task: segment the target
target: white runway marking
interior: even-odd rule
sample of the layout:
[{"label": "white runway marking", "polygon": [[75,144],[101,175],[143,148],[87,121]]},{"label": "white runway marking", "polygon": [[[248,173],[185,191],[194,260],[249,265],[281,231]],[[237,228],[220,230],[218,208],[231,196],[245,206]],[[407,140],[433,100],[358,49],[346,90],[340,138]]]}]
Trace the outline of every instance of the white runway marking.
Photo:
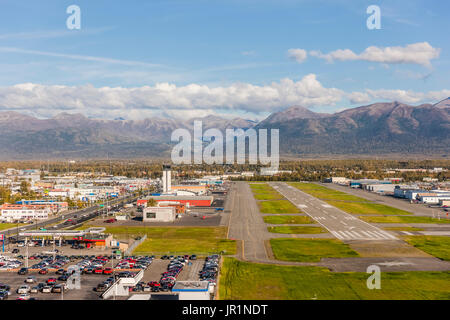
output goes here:
[{"label": "white runway marking", "polygon": [[327,208],[332,208],[332,206],[331,205],[323,204],[322,203],[322,207]]},{"label": "white runway marking", "polygon": [[409,235],[414,235],[411,233],[406,231],[402,231],[404,234]]}]

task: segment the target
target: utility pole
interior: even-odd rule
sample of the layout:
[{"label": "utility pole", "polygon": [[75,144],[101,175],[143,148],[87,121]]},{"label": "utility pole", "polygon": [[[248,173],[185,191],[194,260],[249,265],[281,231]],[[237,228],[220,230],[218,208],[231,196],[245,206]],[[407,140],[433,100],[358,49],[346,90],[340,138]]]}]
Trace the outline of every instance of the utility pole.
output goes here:
[{"label": "utility pole", "polygon": [[28,243],[27,238],[25,238],[26,254],[26,267],[28,270],[28,263],[29,265],[28,260],[28,254],[29,256],[28,251]]}]

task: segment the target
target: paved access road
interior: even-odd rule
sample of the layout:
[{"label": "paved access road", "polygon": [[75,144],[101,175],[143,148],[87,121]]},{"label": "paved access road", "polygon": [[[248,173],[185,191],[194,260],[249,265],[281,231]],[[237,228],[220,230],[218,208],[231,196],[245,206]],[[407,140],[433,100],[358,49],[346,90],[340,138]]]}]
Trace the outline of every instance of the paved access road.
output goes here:
[{"label": "paved access road", "polygon": [[347,213],[293,187],[283,182],[275,182],[270,184],[287,199],[329,231],[332,235],[341,240],[398,240],[395,236],[390,233],[361,220],[352,215]]}]

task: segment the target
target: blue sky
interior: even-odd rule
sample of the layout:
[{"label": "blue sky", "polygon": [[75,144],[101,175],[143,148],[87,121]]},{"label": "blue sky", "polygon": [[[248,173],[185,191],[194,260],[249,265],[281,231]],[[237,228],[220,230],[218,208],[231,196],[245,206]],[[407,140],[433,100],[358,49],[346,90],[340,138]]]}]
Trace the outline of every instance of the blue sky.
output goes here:
[{"label": "blue sky", "polygon": [[[140,118],[144,116],[194,116],[210,114],[237,115],[249,118],[261,118],[271,112],[296,104],[305,106],[315,111],[330,112],[373,102],[397,100],[410,104],[433,103],[450,95],[450,25],[448,1],[392,0],[387,1],[341,0],[283,0],[171,1],[126,1],[42,0],[38,1],[0,0],[0,110],[13,110],[44,117],[63,111],[80,112],[93,117],[113,118],[119,116],[127,118]],[[329,60],[312,55],[310,51],[319,51],[324,55],[340,50],[349,50],[358,56],[371,46],[379,48],[397,48],[406,58],[392,61],[392,56],[380,58],[380,63],[364,56],[354,59],[345,58]],[[66,26],[66,8],[74,3],[81,8],[81,30],[68,30]],[[368,30],[366,8],[374,4],[381,8],[381,30]],[[411,45],[424,43],[431,57],[417,62]],[[302,49],[308,57],[300,63],[288,55],[288,49]]]}]

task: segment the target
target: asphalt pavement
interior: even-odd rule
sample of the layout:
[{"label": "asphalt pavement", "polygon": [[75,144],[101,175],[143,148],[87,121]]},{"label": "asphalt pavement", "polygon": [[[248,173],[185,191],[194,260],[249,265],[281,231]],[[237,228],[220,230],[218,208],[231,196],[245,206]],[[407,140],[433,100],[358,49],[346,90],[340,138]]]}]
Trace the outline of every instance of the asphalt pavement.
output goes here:
[{"label": "asphalt pavement", "polygon": [[283,182],[275,182],[270,184],[287,199],[326,229],[336,238],[342,240],[399,240],[392,234],[361,220],[356,217],[326,203]]}]

